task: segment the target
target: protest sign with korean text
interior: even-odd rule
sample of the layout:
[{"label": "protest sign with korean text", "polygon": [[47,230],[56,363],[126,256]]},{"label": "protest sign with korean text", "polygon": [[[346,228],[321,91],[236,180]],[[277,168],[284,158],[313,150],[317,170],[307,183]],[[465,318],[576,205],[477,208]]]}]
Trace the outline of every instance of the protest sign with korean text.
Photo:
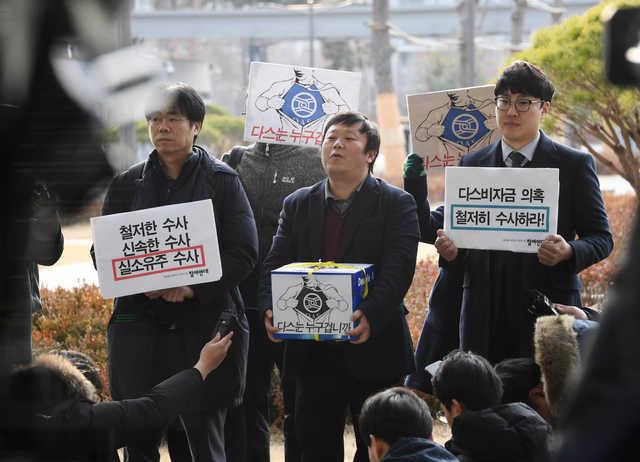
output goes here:
[{"label": "protest sign with korean text", "polygon": [[358,110],[361,78],[360,73],[267,63],[251,62],[245,124],[244,139],[250,142],[262,142],[276,144],[320,146],[322,139],[322,131],[325,120],[338,112]]},{"label": "protest sign with korean text", "polygon": [[182,286],[186,286],[219,280],[222,275],[221,263],[213,207],[211,199],[164,206],[92,218],[91,223],[100,290],[104,297],[114,297]]},{"label": "protest sign with korean text", "polygon": [[457,165],[461,157],[499,139],[501,135],[497,127],[495,116],[494,85],[485,85],[430,93],[407,95],[407,101],[411,130],[412,151],[424,158],[427,171],[438,168]]},{"label": "protest sign with korean text", "polygon": [[483,167],[450,167],[445,170],[445,232],[459,248],[502,250],[535,254],[545,237],[551,234],[556,234],[557,226],[559,190],[559,170],[555,168],[505,168]]}]

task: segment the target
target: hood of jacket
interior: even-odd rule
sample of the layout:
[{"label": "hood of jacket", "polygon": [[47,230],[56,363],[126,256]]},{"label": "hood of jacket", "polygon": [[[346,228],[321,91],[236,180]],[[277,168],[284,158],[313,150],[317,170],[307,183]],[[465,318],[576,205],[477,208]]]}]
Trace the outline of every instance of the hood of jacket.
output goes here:
[{"label": "hood of jacket", "polygon": [[574,375],[579,364],[579,351],[577,337],[573,328],[574,318],[568,315],[544,316],[537,318],[534,337],[535,349],[535,361],[539,365],[544,389],[553,418],[557,419],[566,400],[567,386]]},{"label": "hood of jacket", "polygon": [[382,462],[456,462],[457,458],[442,446],[428,439],[413,437],[399,438],[390,448],[386,455],[383,457]]},{"label": "hood of jacket", "polygon": [[452,439],[447,445],[447,449],[456,454],[467,456],[478,462],[493,462],[506,461],[513,462],[545,460],[548,451],[547,446],[551,428],[538,413],[524,403],[509,403],[478,411],[466,410],[454,419],[452,429]]}]

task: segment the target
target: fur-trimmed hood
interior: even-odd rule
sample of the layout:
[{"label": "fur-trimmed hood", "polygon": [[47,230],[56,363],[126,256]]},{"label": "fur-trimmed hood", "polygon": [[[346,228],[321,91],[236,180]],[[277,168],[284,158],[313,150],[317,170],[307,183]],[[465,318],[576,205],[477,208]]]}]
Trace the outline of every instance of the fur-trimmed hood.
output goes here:
[{"label": "fur-trimmed hood", "polygon": [[566,399],[568,385],[574,376],[579,365],[580,357],[577,338],[573,328],[574,318],[568,315],[544,316],[538,318],[536,322],[534,339],[535,343],[535,359],[541,370],[542,380],[546,396],[548,401],[552,416],[557,419]]},{"label": "fur-trimmed hood", "polygon": [[[99,399],[95,386],[66,358],[57,354],[44,354],[37,357],[32,364],[22,371],[24,374],[28,374],[30,370],[36,376],[40,377],[42,380],[32,380],[30,386],[34,386],[34,393],[38,388],[44,396],[49,395],[44,399],[53,403],[65,401],[69,399],[81,398],[95,402]],[[60,383],[46,383],[57,381]]]}]

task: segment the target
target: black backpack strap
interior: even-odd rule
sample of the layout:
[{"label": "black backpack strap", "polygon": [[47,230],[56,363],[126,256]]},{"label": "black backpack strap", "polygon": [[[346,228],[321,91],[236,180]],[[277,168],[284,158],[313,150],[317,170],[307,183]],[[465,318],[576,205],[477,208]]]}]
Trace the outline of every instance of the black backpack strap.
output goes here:
[{"label": "black backpack strap", "polygon": [[224,162],[235,170],[240,163],[245,152],[247,148],[242,146],[234,146],[227,155],[226,153],[222,158],[223,163]]},{"label": "black backpack strap", "polygon": [[[131,206],[136,192],[136,181],[142,178],[148,162],[140,162],[126,171],[120,181],[116,184],[112,183],[110,187],[112,188],[111,209],[110,213],[117,213],[130,211]],[[94,245],[91,245],[90,254],[93,261],[94,268],[96,268]]]}]

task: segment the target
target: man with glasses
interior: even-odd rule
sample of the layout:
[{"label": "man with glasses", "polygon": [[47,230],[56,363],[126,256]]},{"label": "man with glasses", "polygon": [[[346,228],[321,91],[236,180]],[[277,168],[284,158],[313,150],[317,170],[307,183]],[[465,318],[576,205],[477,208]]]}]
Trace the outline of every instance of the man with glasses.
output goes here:
[{"label": "man with glasses", "polygon": [[593,161],[589,155],[549,139],[540,129],[541,118],[550,111],[554,88],[547,76],[535,66],[523,61],[517,61],[505,69],[495,87],[497,124],[503,133],[500,141],[462,158],[459,165],[469,167],[559,168],[559,201],[557,234],[547,235],[536,254],[465,249],[458,249],[454,242],[439,229],[435,245],[440,255],[448,262],[463,260],[464,276],[460,328],[460,348],[481,354],[494,363],[510,357],[531,356],[533,351],[532,341],[534,318],[526,309],[526,294],[529,289],[538,289],[552,301],[568,305],[581,306],[579,272],[607,257],[614,247]]},{"label": "man with glasses", "polygon": [[[205,103],[193,88],[183,83],[161,85],[149,98],[145,109],[150,141],[154,147],[147,160],[135,165],[114,178],[107,192],[102,211],[104,215],[201,200],[212,200],[223,274],[219,281],[158,290],[115,298],[113,311],[108,328],[109,375],[111,396],[115,400],[139,398],[159,382],[194,363],[203,345],[211,339],[222,312],[233,312],[237,321],[234,341],[227,360],[216,372],[207,378],[199,412],[184,413],[168,426],[167,439],[171,461],[193,461],[222,462],[226,460],[224,445],[224,425],[227,408],[242,398],[248,344],[247,322],[242,301],[237,286],[250,274],[257,260],[257,234],[252,210],[237,173],[224,163],[215,159],[203,148],[195,144],[205,116]],[[150,427],[145,438],[141,436],[126,447],[125,461],[159,461],[158,445],[162,434]]]}]

